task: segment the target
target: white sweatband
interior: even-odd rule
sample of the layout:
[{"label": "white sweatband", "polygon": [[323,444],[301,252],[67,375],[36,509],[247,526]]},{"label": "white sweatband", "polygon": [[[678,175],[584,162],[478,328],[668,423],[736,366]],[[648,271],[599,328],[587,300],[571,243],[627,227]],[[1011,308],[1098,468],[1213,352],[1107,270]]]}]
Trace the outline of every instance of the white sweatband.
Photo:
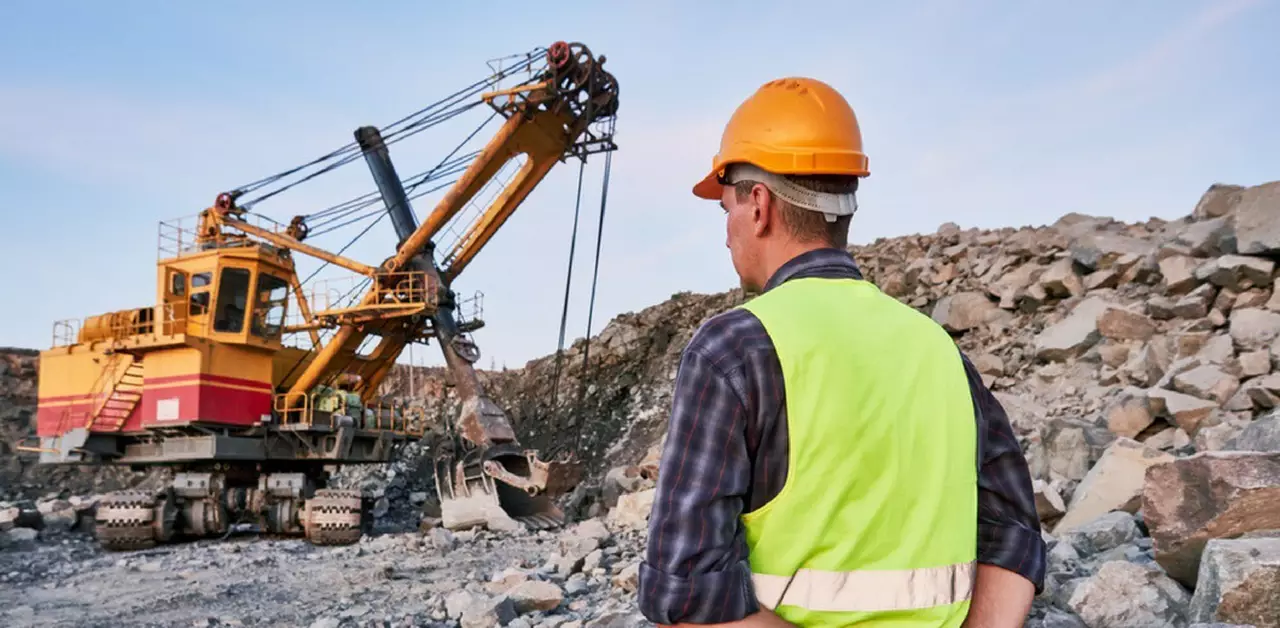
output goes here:
[{"label": "white sweatband", "polygon": [[853,215],[857,209],[856,193],[830,193],[814,191],[800,186],[778,175],[771,173],[751,164],[743,163],[736,163],[729,166],[726,173],[726,180],[731,184],[745,180],[757,181],[766,185],[774,194],[791,204],[802,208],[823,213],[827,222],[835,222],[838,216]]}]

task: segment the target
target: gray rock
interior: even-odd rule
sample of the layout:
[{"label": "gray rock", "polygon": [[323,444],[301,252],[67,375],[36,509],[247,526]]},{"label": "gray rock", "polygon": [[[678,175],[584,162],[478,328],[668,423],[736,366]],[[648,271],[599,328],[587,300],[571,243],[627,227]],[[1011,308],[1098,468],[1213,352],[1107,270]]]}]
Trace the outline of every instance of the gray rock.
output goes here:
[{"label": "gray rock", "polygon": [[1201,399],[1197,397],[1174,391],[1157,388],[1147,390],[1152,410],[1157,417],[1166,418],[1190,435],[1195,435],[1200,423],[1210,416],[1211,412],[1219,406],[1218,402]]},{"label": "gray rock", "polygon": [[1247,380],[1233,396],[1222,408],[1235,412],[1248,411],[1256,408],[1270,409],[1280,405],[1280,374],[1271,374]]},{"label": "gray rock", "polygon": [[1240,193],[1244,190],[1244,186],[1216,183],[1211,185],[1203,195],[1192,212],[1192,216],[1196,219],[1201,220],[1227,216],[1240,200]]},{"label": "gray rock", "polygon": [[1104,311],[1116,306],[1098,297],[1088,297],[1077,305],[1068,316],[1061,321],[1044,329],[1036,338],[1036,358],[1047,361],[1063,361],[1071,357],[1080,356],[1097,342],[1101,337],[1097,322],[1098,318]]},{"label": "gray rock", "polygon": [[1071,296],[1079,296],[1084,294],[1086,290],[1083,282],[1076,270],[1072,259],[1066,258],[1053,262],[1040,276],[1037,283],[1049,298],[1065,298]]},{"label": "gray rock", "polygon": [[949,332],[960,332],[983,326],[990,322],[1004,317],[1008,314],[981,292],[961,292],[962,293],[942,297],[933,308],[933,320]]},{"label": "gray rock", "polygon": [[1241,377],[1252,377],[1269,374],[1271,369],[1270,354],[1269,350],[1262,349],[1243,353],[1239,356],[1239,360],[1241,371]]},{"label": "gray rock", "polygon": [[514,603],[516,612],[527,613],[535,611],[550,611],[559,606],[564,596],[564,592],[552,582],[533,580],[528,580],[517,585],[506,593]]},{"label": "gray rock", "polygon": [[1106,448],[1117,437],[1104,428],[1072,419],[1054,419],[1049,422],[1042,440],[1044,446],[1047,470],[1070,480],[1082,480],[1091,468],[1101,457]]},{"label": "gray rock", "polygon": [[1251,187],[1241,190],[1233,211],[1238,253],[1249,255],[1267,254],[1280,251],[1280,222],[1276,218],[1280,213],[1280,181]]},{"label": "gray rock", "polygon": [[464,589],[459,589],[449,594],[445,599],[445,605],[448,616],[455,619],[460,618],[467,609],[477,602],[476,596],[472,593]]},{"label": "gray rock", "polygon": [[645,618],[636,611],[615,611],[606,613],[586,623],[584,628],[639,628],[653,626]]},{"label": "gray rock", "polygon": [[1200,282],[1195,276],[1195,271],[1201,263],[1191,257],[1184,255],[1173,255],[1160,260],[1159,267],[1164,284],[1164,294],[1171,296],[1184,295],[1198,286]]},{"label": "gray rock", "polygon": [[1083,558],[1073,543],[1062,541],[1054,544],[1048,552],[1046,570],[1052,573],[1074,575],[1082,575],[1080,571]]},{"label": "gray rock", "polygon": [[8,548],[15,550],[28,550],[34,548],[39,534],[37,530],[30,528],[11,528],[6,534]]},{"label": "gray rock", "polygon": [[1134,438],[1153,423],[1155,419],[1148,396],[1142,389],[1131,387],[1123,390],[1109,402],[1108,407],[1104,412],[1107,428],[1116,435],[1130,438]]},{"label": "gray rock", "polygon": [[1280,414],[1274,413],[1267,416],[1259,418],[1246,425],[1244,429],[1228,443],[1228,448],[1243,451],[1280,452]]},{"label": "gray rock", "polygon": [[1175,317],[1195,320],[1207,316],[1218,292],[1211,284],[1203,284],[1177,300],[1172,311]]},{"label": "gray rock", "polygon": [[1154,247],[1151,243],[1131,237],[1109,233],[1092,232],[1082,234],[1072,240],[1069,247],[1072,259],[1089,271],[1109,268],[1124,256],[1132,254],[1137,259],[1150,253]]},{"label": "gray rock", "polygon": [[1140,537],[1141,533],[1132,515],[1123,511],[1112,511],[1077,528],[1063,536],[1063,540],[1068,541],[1080,554],[1085,556],[1105,552],[1132,542]]},{"label": "gray rock", "polygon": [[1243,425],[1236,422],[1229,421],[1200,428],[1194,436],[1194,447],[1197,452],[1213,452],[1231,449],[1230,445],[1243,429]]},{"label": "gray rock", "polygon": [[585,577],[581,573],[577,573],[567,579],[565,583],[564,590],[567,595],[576,595],[590,590],[590,586],[587,582]]},{"label": "gray rock", "polygon": [[1044,616],[1037,621],[1028,622],[1028,628],[1033,628],[1037,626],[1040,628],[1090,628],[1078,616],[1056,608],[1051,608],[1046,611]]},{"label": "gray rock", "polygon": [[1109,447],[1077,487],[1068,506],[1067,512],[1054,528],[1054,533],[1058,535],[1081,527],[1114,510],[1136,511],[1140,504],[1145,474],[1148,468],[1161,462],[1173,461],[1174,457],[1167,453],[1154,449],[1128,438],[1117,438]]},{"label": "gray rock", "polygon": [[1236,253],[1236,243],[1234,227],[1229,219],[1225,217],[1220,217],[1189,224],[1177,237],[1177,241],[1187,246],[1195,256],[1209,257]]},{"label": "gray rock", "polygon": [[1198,280],[1208,282],[1225,289],[1238,293],[1254,287],[1265,287],[1271,285],[1271,276],[1275,268],[1274,262],[1268,259],[1245,255],[1225,255],[1208,261],[1196,268],[1195,275]]},{"label": "gray rock", "polygon": [[1280,538],[1252,538],[1248,539],[1213,539],[1206,543],[1198,576],[1196,590],[1191,602],[1190,618],[1199,622],[1223,622],[1270,627],[1280,626]]},{"label": "gray rock", "polygon": [[1068,606],[1092,628],[1181,628],[1186,626],[1190,596],[1182,587],[1155,567],[1111,560],[1101,565],[1096,574],[1078,586],[1069,599]]},{"label": "gray rock", "polygon": [[1043,480],[1035,479],[1033,483],[1033,490],[1035,494],[1037,514],[1041,521],[1051,520],[1065,513],[1066,508],[1065,503],[1056,489]]},{"label": "gray rock", "polygon": [[1176,390],[1203,399],[1216,401],[1220,405],[1225,403],[1237,390],[1240,386],[1239,379],[1225,372],[1217,366],[1209,365],[1202,365],[1176,375],[1173,379],[1173,385]]},{"label": "gray rock", "polygon": [[1280,334],[1280,313],[1274,312],[1260,308],[1246,308],[1232,311],[1229,321],[1229,332],[1238,351],[1243,352],[1267,348]]},{"label": "gray rock", "polygon": [[489,628],[507,625],[518,616],[513,602],[509,597],[501,596],[482,598],[471,604],[462,614],[460,624],[462,628]]}]

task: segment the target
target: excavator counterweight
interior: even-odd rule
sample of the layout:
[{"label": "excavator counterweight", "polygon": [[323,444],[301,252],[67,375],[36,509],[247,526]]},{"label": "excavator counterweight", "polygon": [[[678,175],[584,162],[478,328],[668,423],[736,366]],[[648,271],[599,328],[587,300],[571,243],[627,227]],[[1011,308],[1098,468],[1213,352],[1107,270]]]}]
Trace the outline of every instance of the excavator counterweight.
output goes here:
[{"label": "excavator counterweight", "polygon": [[[156,304],[55,324],[55,343],[41,357],[36,442],[20,448],[48,464],[105,464],[172,468],[175,480],[164,489],[123,491],[109,495],[98,510],[99,541],[109,549],[136,549],[174,540],[226,534],[236,523],[279,534],[299,534],[318,544],[342,544],[359,540],[365,520],[360,493],[331,485],[332,466],[388,462],[406,443],[426,438],[428,419],[420,406],[385,396],[383,382],[408,345],[433,341],[439,346],[461,408],[434,445],[435,481],[445,527],[559,526],[565,518],[554,499],[578,483],[580,470],[567,456],[548,461],[521,445],[509,418],[487,393],[474,366],[481,354],[471,336],[478,321],[460,319],[455,280],[558,163],[616,149],[613,134],[618,104],[617,81],[582,44],[558,42],[547,48],[503,59],[504,66],[472,85],[387,126],[359,126],[351,143],[314,160],[221,194],[191,222],[161,223]],[[390,146],[470,111],[487,109],[501,125],[481,149],[462,151],[474,133],[430,170],[402,179],[391,160]],[[280,224],[257,211],[265,201],[349,163],[364,160],[377,190]],[[343,256],[349,244],[336,252],[315,243],[316,237],[352,223],[389,216],[397,243],[381,263],[370,264]],[[343,293],[307,285],[317,272],[329,266],[351,274],[353,288]],[[412,200],[443,189],[424,221],[416,220]],[[298,276],[301,258],[321,265],[305,279]],[[437,237],[456,235],[439,256]],[[520,162],[508,178],[500,174]]]}]

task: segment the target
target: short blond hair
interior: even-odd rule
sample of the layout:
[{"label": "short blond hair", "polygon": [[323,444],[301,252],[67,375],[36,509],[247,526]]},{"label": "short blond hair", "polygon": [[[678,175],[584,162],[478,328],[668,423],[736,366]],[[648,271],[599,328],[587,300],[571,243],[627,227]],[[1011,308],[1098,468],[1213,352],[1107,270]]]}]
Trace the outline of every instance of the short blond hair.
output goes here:
[{"label": "short blond hair", "polygon": [[[847,247],[851,215],[838,216],[835,221],[829,223],[822,213],[795,206],[777,195],[772,194],[780,209],[781,221],[792,236],[804,242],[818,241],[832,247],[843,249]],[[845,194],[855,193],[859,183],[859,177],[840,175],[784,175],[786,179],[799,186],[816,192]],[[734,184],[736,198],[740,201],[747,199],[754,185],[761,182],[749,180],[742,180]]]}]

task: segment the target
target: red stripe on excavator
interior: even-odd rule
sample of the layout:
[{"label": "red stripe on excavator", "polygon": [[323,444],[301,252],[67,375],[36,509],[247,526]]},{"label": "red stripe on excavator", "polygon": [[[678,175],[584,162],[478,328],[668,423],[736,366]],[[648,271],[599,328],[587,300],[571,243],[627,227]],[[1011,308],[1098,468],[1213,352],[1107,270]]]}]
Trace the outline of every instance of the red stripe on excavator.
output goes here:
[{"label": "red stripe on excavator", "polygon": [[[211,382],[199,382],[187,385],[169,386],[153,390],[143,390],[143,396],[119,430],[114,429],[117,421],[109,416],[100,416],[96,422],[94,432],[131,431],[154,426],[168,426],[196,421],[226,425],[247,426],[259,422],[263,416],[271,413],[273,397],[269,391],[246,390],[242,388],[231,388]],[[86,394],[82,402],[37,408],[37,435],[42,436],[53,436],[71,429],[83,427],[95,405]]]},{"label": "red stripe on excavator", "polygon": [[152,385],[170,384],[178,382],[195,381],[226,384],[259,388],[265,391],[273,391],[272,385],[268,382],[218,375],[196,373],[192,374],[157,377],[148,377],[144,379],[144,387]]},{"label": "red stripe on excavator", "polygon": [[[266,382],[231,377],[206,374],[190,374],[173,376],[145,378],[143,385],[144,390],[147,386],[167,384],[186,381],[205,383],[219,383],[257,388],[269,392],[273,390],[271,384]],[[71,401],[82,401],[87,402],[92,399],[92,393],[84,393],[80,394],[38,397],[37,402],[38,406],[51,403],[57,403]]]}]

